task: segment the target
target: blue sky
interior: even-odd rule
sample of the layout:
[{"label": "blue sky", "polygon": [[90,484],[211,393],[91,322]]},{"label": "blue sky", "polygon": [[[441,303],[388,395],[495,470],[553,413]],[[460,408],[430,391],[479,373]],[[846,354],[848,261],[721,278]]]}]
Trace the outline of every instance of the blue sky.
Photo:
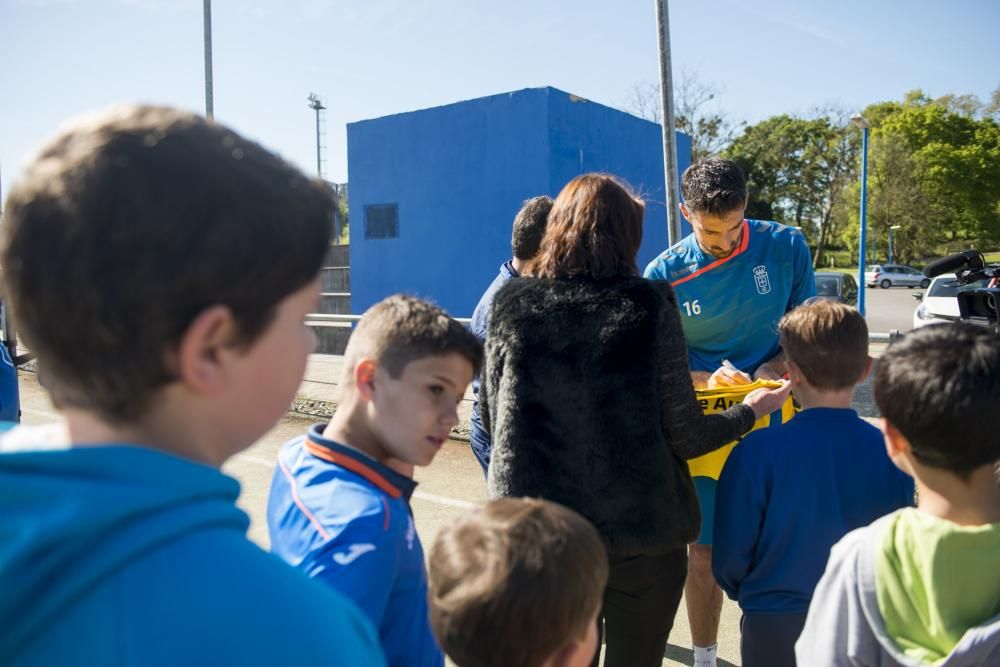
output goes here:
[{"label": "blue sky", "polygon": [[[658,80],[654,0],[398,0],[214,0],[213,7],[215,118],[272,148],[311,173],[315,171],[314,117],[305,100],[310,91],[327,100],[327,178],[347,180],[345,123],[527,87],[553,86],[610,106],[625,107],[636,82]],[[918,86],[931,95],[973,93],[985,99],[1000,85],[1000,3],[995,0],[850,0],[830,1],[754,0],[674,0],[669,4],[675,76],[683,68],[723,91],[717,105],[736,119],[753,122],[778,113],[806,113],[817,106],[836,104],[849,109],[899,97]],[[34,148],[69,116],[121,101],[145,101],[204,111],[202,4],[201,0],[0,0],[0,174],[5,192]]]}]

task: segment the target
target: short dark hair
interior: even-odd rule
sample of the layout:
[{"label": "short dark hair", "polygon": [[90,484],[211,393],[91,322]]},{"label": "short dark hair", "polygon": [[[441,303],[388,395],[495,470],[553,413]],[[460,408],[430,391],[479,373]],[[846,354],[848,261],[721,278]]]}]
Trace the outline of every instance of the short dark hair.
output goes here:
[{"label": "short dark hair", "polygon": [[944,469],[963,478],[977,468],[1000,461],[1000,336],[987,328],[966,321],[928,326],[911,332],[889,347],[880,359],[874,381],[875,400],[882,416],[908,440],[916,460],[928,466]]},{"label": "short dark hair", "polygon": [[642,237],[644,204],[625,183],[611,175],[592,173],[575,177],[559,193],[549,214],[548,225],[537,256],[529,265],[526,273],[537,277],[550,278],[586,277],[599,278],[636,275],[638,271],[635,261]]},{"label": "short dark hair", "polygon": [[711,158],[690,165],[684,172],[682,176],[681,188],[685,206],[692,211],[717,216],[744,209],[747,203],[748,193],[745,176],[741,168],[733,161],[716,158]]},{"label": "short dark hair", "polygon": [[444,651],[461,667],[538,666],[571,640],[585,636],[601,603],[609,572],[605,548],[595,528],[576,512],[548,500],[525,498],[505,498],[491,502],[441,530],[431,549],[428,566],[431,625]]},{"label": "short dark hair", "polygon": [[44,146],[9,195],[4,213],[0,254],[6,287],[16,324],[36,357],[55,404],[90,410],[113,422],[129,422],[145,412],[158,389],[176,379],[165,354],[180,340],[197,315],[209,306],[224,305],[232,312],[239,334],[233,345],[248,346],[270,325],[280,301],[315,279],[328,249],[334,201],[327,186],[232,130],[192,113],[153,106],[122,106],[76,122]]},{"label": "short dark hair", "polygon": [[408,363],[427,357],[457,353],[469,361],[475,374],[479,374],[483,357],[483,345],[469,329],[456,321],[437,305],[412,296],[397,294],[382,300],[367,310],[352,333],[344,354],[344,374],[341,388],[353,386],[353,370],[358,361],[364,358],[372,358],[396,380],[401,376]]},{"label": "short dark hair", "polygon": [[817,300],[795,308],[785,315],[779,322],[781,345],[786,357],[798,366],[810,386],[821,390],[847,389],[859,382],[868,362],[869,341],[866,322],[858,310],[845,304],[827,300]]},{"label": "short dark hair", "polygon": [[512,246],[513,256],[518,259],[524,261],[530,260],[536,255],[545,232],[549,213],[553,205],[553,199],[547,196],[537,196],[525,201],[514,220],[512,234]]}]

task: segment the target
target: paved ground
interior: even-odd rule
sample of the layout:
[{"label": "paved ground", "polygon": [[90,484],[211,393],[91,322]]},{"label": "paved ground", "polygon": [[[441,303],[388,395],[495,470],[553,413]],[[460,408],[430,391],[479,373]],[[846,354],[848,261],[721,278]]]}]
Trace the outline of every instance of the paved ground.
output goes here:
[{"label": "paved ground", "polygon": [[892,329],[897,329],[902,332],[911,331],[913,314],[918,303],[912,295],[925,291],[918,288],[911,289],[904,287],[894,287],[889,289],[871,288],[866,288],[866,318],[870,331],[874,333],[887,333]]},{"label": "paved ground", "polygon": [[[284,441],[302,433],[312,421],[322,420],[331,408],[342,366],[340,357],[313,355],[295,405],[296,409],[315,416],[311,418],[299,413],[290,413],[255,445],[226,463],[225,470],[243,484],[240,504],[251,517],[250,538],[265,548],[269,544],[266,527],[266,503],[276,452]],[[414,497],[413,505],[418,531],[425,545],[429,545],[441,527],[451,522],[463,512],[485,501],[485,486],[481,471],[471,453],[467,442],[453,440],[446,443],[432,465],[416,472],[420,486]],[[869,290],[868,310],[871,331],[886,333],[890,328],[909,329],[908,320],[915,304],[908,290]],[[30,424],[46,423],[58,419],[44,391],[39,387],[34,373],[20,373],[23,421]],[[739,665],[739,609],[727,599],[723,611],[720,639],[720,666]],[[682,602],[665,654],[664,665],[691,665],[690,639],[685,609]],[[858,390],[855,405],[861,415],[870,418],[877,416],[871,397],[869,382]],[[872,355],[879,356],[885,345],[872,345]],[[466,414],[471,406],[471,398],[468,394],[461,413]]]}]

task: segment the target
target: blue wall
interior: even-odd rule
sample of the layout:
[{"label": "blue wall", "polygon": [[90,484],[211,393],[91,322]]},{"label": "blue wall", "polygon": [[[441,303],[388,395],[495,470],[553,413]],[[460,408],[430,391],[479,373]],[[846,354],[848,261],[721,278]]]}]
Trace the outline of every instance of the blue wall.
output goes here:
[{"label": "blue wall", "polygon": [[[590,171],[606,171],[626,179],[646,200],[645,232],[639,258],[639,269],[666,247],[661,130],[656,124],[551,88],[523,90],[429,109],[348,124],[348,145],[352,311],[358,314],[389,294],[404,292],[430,298],[456,316],[469,317],[480,296],[510,253],[511,222],[525,199],[543,193],[554,197],[572,177]],[[364,239],[364,206],[397,203],[400,235],[392,239]],[[678,154],[681,171],[689,164],[690,140],[678,132]],[[685,221],[682,234],[690,232]]]}]

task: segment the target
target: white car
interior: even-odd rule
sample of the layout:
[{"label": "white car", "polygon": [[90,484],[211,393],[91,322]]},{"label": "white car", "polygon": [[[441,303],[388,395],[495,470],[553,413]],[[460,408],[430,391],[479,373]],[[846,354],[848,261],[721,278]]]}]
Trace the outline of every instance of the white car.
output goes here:
[{"label": "white car", "polygon": [[912,325],[914,329],[937,323],[958,321],[959,317],[959,310],[957,294],[962,291],[986,287],[988,281],[984,279],[964,285],[959,284],[954,274],[945,274],[934,278],[926,292],[922,294],[918,293],[912,296],[921,301],[914,312]]},{"label": "white car", "polygon": [[894,286],[902,286],[927,288],[931,281],[920,271],[912,267],[894,264],[882,264],[873,266],[870,270],[865,272],[865,282],[867,286],[872,287],[878,286],[884,289]]}]

